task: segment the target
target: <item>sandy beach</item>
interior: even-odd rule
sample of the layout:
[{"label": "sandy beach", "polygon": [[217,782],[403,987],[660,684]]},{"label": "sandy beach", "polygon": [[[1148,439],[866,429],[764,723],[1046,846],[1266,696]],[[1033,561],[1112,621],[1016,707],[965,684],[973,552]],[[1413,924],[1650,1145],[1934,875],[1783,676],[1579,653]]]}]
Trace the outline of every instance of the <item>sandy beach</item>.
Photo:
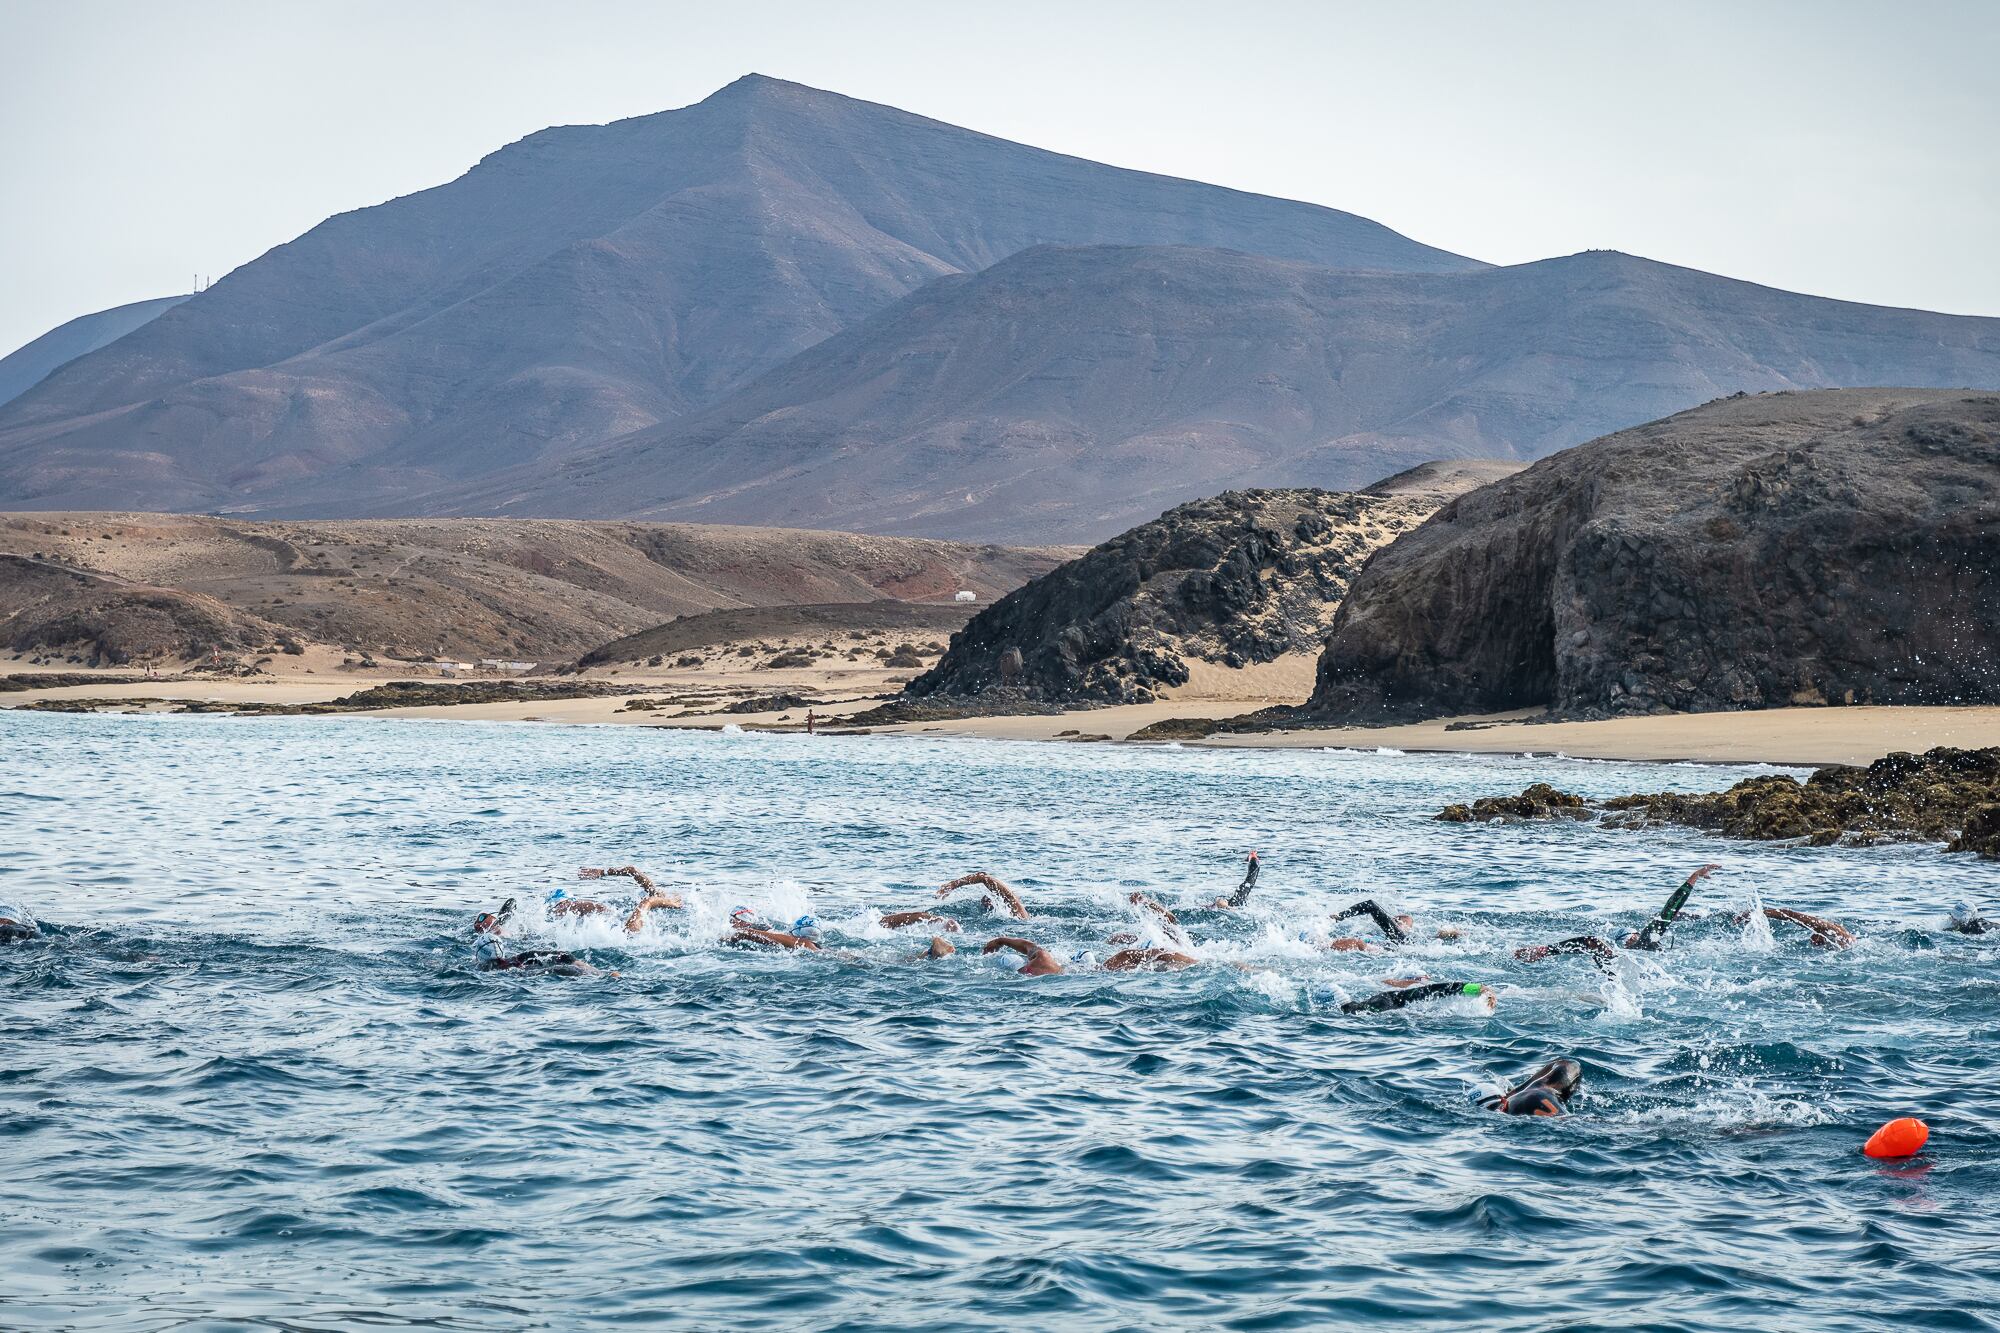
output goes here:
[{"label": "sandy beach", "polygon": [[[1865,763],[1890,751],[2000,745],[2000,707],[1804,707],[1761,711],[1635,717],[1601,721],[1536,722],[1531,714],[1439,719],[1404,726],[1296,730],[1210,737],[1178,743],[1213,748],[1382,748],[1413,752],[1564,754],[1575,758],[1781,764]],[[790,671],[710,666],[702,670],[590,673],[588,681],[630,686],[630,691],[583,698],[379,709],[345,716],[695,728],[804,729],[804,709],[738,713],[714,711],[734,699],[785,692],[833,701],[813,709],[837,736],[844,718],[871,708],[910,673],[855,666]],[[868,733],[1114,744],[1155,723],[1176,718],[1222,719],[1301,699],[1311,686],[1310,659],[1284,660],[1244,671],[1204,668],[1170,700],[1036,716],[983,717],[868,728]],[[303,704],[331,701],[409,673],[315,672],[280,675],[73,685],[0,694],[0,707],[16,707],[41,700],[90,699],[129,701],[128,711],[164,711],[182,702]],[[629,710],[631,700],[684,699],[699,694],[715,702]]]}]

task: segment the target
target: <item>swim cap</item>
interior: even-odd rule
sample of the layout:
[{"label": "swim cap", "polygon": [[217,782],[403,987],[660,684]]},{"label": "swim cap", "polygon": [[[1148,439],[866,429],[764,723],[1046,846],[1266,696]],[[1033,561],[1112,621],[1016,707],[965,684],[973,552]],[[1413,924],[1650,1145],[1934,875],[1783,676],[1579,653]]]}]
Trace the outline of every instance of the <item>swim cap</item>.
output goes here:
[{"label": "swim cap", "polygon": [[756,913],[746,906],[736,906],[730,913],[731,923],[742,924],[753,922],[757,919]]},{"label": "swim cap", "polygon": [[1477,983],[1465,983],[1461,989],[1461,993],[1465,995],[1472,996],[1481,994],[1483,990],[1482,986]]},{"label": "swim cap", "polygon": [[570,896],[569,890],[560,887],[550,891],[546,896],[545,901],[552,905],[567,900]]},{"label": "swim cap", "polygon": [[1976,923],[1984,917],[1978,904],[1971,900],[1962,898],[1953,905],[1950,912],[1950,919],[1953,926],[1962,927]]},{"label": "swim cap", "polygon": [[800,916],[793,924],[790,933],[798,937],[808,939],[816,939],[820,933],[816,920],[812,915],[808,914]]}]

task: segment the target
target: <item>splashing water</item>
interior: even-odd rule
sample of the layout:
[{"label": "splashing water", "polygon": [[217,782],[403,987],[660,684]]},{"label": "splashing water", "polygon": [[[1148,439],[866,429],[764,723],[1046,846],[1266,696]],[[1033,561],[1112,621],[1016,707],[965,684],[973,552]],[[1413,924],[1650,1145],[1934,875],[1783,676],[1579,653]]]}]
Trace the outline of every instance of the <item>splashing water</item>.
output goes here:
[{"label": "splashing water", "polygon": [[[51,937],[0,951],[0,1163],[6,1170],[0,1327],[588,1328],[662,1319],[696,1327],[1314,1328],[1332,1326],[1979,1327],[2000,1296],[1984,1209],[2000,1179],[1993,944],[1933,932],[1944,905],[1989,883],[1993,867],[1923,847],[1793,849],[1556,822],[1479,828],[1431,821],[1442,804],[1546,780],[1588,794],[1723,787],[1748,770],[1457,756],[1096,747],[325,719],[51,717],[0,713],[0,898],[32,908]],[[1176,909],[1201,965],[1178,973],[1016,977],[1017,955],[978,952],[997,933],[1104,958],[1117,931],[1176,947],[1132,891]],[[1662,953],[1517,962],[1514,948],[1587,932],[1615,940],[1645,920],[1694,864],[1723,861]],[[468,921],[510,895],[521,900],[519,945],[575,950],[604,970],[577,980],[473,969]],[[1479,1111],[1474,1099],[1559,1053],[1582,1061],[1587,1081],[1568,1119],[1522,1122]],[[1353,1018],[1337,1008],[1399,974],[1479,982],[1500,992]],[[782,924],[811,912],[827,933],[820,954],[787,955],[720,945],[737,904]],[[1931,1169],[1883,1171],[1855,1151],[1883,1118],[1915,1113],[1932,1123]],[[576,867],[632,863],[688,902],[626,936],[630,881],[576,883]],[[1834,916],[1863,937],[1843,954],[1811,949],[1796,928],[1716,910],[1749,900]],[[1327,940],[1381,936],[1329,913],[1365,896],[1416,919],[1407,948],[1331,953]],[[1036,915],[1021,923],[934,887],[973,868],[1014,883]],[[545,918],[542,896],[557,886],[604,899],[613,915]],[[1213,912],[1255,846],[1265,871],[1245,911]],[[936,908],[963,927],[882,928],[883,910]],[[914,962],[935,933],[959,950],[939,963]]]}]

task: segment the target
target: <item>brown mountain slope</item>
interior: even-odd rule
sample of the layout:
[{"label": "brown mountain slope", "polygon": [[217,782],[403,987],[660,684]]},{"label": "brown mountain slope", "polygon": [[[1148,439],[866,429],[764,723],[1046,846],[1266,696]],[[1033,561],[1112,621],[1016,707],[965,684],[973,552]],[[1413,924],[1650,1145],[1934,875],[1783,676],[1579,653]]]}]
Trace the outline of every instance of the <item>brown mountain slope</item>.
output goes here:
[{"label": "brown mountain slope", "polygon": [[1333,722],[1391,721],[1542,706],[1579,716],[1837,703],[2000,703],[2000,396],[1896,388],[1733,397],[1577,447],[1460,498],[1376,556],[1350,590],[1321,659],[1307,718]]},{"label": "brown mountain slope", "polygon": [[753,75],[690,107],[601,126],[553,127],[499,150],[450,184],[331,218],[113,344],[67,364],[0,412],[0,501],[20,508],[257,508],[325,502],[342,514],[614,437],[713,402],[764,370],[943,274],[980,269],[1036,243],[1215,244],[1325,264],[1438,271],[1480,267],[1344,212],[1109,167],[992,138],[897,110]]},{"label": "brown mountain slope", "polygon": [[871,320],[800,354],[710,410],[578,455],[416,502],[446,512],[597,514],[791,524],[1006,540],[1098,540],[1194,496],[1245,485],[1350,488],[1423,460],[1461,456],[1528,459],[1734,391],[1874,383],[2000,387],[2000,322],[1815,299],[1604,251],[1461,274],[1351,273],[1210,248],[1038,248],[976,275],[939,280]]},{"label": "brown mountain slope", "polygon": [[299,638],[399,657],[569,658],[613,639],[682,615],[722,608],[899,599],[947,601],[961,588],[994,598],[1058,563],[1067,553],[834,533],[692,525],[503,520],[373,520],[313,523],[271,523],[179,515],[64,513],[0,515],[0,553],[25,558],[0,569],[0,599],[24,597],[27,568],[61,568],[116,584],[176,590]]}]

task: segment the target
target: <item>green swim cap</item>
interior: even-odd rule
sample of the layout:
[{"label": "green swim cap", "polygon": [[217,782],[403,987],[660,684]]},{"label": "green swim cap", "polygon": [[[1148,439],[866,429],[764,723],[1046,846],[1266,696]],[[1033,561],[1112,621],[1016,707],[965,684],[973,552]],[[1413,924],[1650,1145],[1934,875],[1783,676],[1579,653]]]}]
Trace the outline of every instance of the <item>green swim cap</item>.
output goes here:
[{"label": "green swim cap", "polygon": [[1465,983],[1461,989],[1461,993],[1465,995],[1477,995],[1482,993],[1482,986],[1477,983]]}]

